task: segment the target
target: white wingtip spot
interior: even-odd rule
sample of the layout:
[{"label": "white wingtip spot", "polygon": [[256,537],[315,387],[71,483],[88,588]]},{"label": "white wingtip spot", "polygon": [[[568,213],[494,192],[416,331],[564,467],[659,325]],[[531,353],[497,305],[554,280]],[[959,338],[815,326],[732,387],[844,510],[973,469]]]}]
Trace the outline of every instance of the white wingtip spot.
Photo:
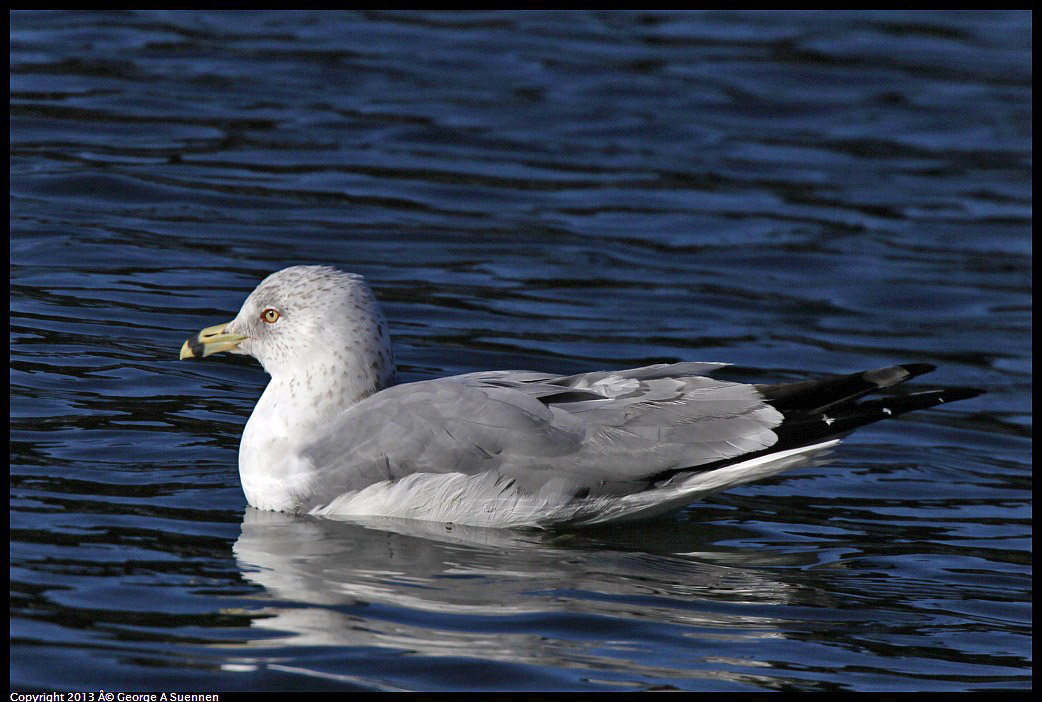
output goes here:
[{"label": "white wingtip spot", "polygon": [[891,410],[889,408],[885,408],[885,406],[882,410],[885,414],[890,415],[892,415],[893,414]]}]

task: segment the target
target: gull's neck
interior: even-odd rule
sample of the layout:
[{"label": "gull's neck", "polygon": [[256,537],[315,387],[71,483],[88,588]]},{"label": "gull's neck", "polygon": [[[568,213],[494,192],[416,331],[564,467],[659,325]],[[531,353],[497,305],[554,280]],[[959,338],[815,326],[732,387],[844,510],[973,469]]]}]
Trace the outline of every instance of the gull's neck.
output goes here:
[{"label": "gull's neck", "polygon": [[282,427],[286,436],[314,436],[321,427],[340,412],[392,384],[394,374],[386,374],[361,360],[341,365],[326,362],[316,362],[301,366],[292,372],[273,376],[254,409],[254,416],[260,409],[269,413],[267,428]]},{"label": "gull's neck", "polygon": [[272,378],[254,409],[243,431],[239,457],[240,476],[248,501],[257,508],[291,511],[307,496],[307,478],[315,469],[302,454],[308,442],[320,436],[344,410],[396,382],[394,364],[384,326],[379,325],[379,336],[366,338],[350,338],[337,349],[327,345],[295,356],[292,363],[269,364]]}]

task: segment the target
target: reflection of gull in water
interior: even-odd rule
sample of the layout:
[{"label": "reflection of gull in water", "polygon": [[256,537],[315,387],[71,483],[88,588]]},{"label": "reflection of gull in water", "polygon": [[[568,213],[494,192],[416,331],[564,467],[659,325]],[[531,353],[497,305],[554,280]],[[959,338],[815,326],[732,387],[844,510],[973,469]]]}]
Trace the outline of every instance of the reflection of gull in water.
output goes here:
[{"label": "reflection of gull in water", "polygon": [[295,266],[270,275],[252,292],[233,321],[201,331],[183,344],[181,358],[227,351],[256,357],[272,377],[245,427],[239,454],[240,475],[248,502],[259,509],[317,514],[402,517],[497,527],[576,525],[632,520],[669,512],[704,496],[808,463],[839,442],[837,437],[872,421],[978,394],[976,390],[937,390],[862,402],[859,398],[934,369],[927,364],[911,364],[812,381],[766,386],[714,380],[700,375],[722,367],[715,363],[658,364],[634,369],[561,376],[525,371],[492,371],[397,385],[386,323],[363,278],[321,266]]},{"label": "reflection of gull in water", "polygon": [[[784,555],[749,553],[750,562],[723,565],[668,553],[650,554],[644,549],[620,550],[611,532],[588,537],[441,525],[417,520],[366,520],[362,523],[297,516],[247,509],[233,554],[245,580],[263,588],[253,599],[262,609],[250,609],[252,626],[272,634],[254,638],[257,652],[232,658],[228,664],[241,670],[282,665],[278,650],[331,647],[338,651],[357,650],[502,662],[511,666],[527,665],[600,671],[627,670],[636,678],[647,676],[666,679],[713,674],[672,668],[648,649],[659,636],[689,636],[739,642],[783,637],[776,606],[815,597],[813,589],[787,583],[765,565]],[[700,551],[707,545],[691,530],[673,545],[683,551]],[[289,655],[299,674],[310,675],[306,656]],[[376,666],[362,684],[386,685]],[[675,531],[669,523],[639,527],[646,536],[652,528]]]}]

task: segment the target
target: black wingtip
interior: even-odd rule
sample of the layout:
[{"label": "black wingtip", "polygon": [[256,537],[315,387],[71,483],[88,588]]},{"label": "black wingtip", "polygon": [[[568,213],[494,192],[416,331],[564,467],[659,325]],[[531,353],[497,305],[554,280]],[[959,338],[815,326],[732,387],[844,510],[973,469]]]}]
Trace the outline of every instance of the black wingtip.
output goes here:
[{"label": "black wingtip", "polygon": [[949,388],[888,396],[857,403],[850,403],[824,413],[803,413],[787,416],[785,422],[772,430],[779,436],[779,443],[774,448],[785,448],[804,445],[834,437],[841,436],[862,426],[918,410],[928,409],[942,404],[976,397],[985,391],[977,388]]},{"label": "black wingtip", "polygon": [[900,364],[900,367],[909,373],[909,378],[915,377],[929,373],[937,369],[935,365],[927,363],[910,363],[908,364]]},{"label": "black wingtip", "polygon": [[972,398],[986,393],[986,390],[978,388],[949,388],[942,390],[939,399],[940,402],[950,402]]},{"label": "black wingtip", "polygon": [[[944,388],[944,389],[933,391],[928,391],[934,394],[938,403],[950,402],[967,399],[978,396],[987,392],[986,390],[979,388]],[[936,365],[925,363],[912,363],[910,364],[901,364],[900,367],[909,373],[908,379],[931,372],[936,369]]]},{"label": "black wingtip", "polygon": [[879,416],[872,417],[874,413],[881,412],[888,416],[896,416],[917,410],[930,408],[938,405],[976,397],[986,391],[976,388],[945,388],[947,389],[930,390],[883,397],[849,406],[845,411],[847,418],[865,424],[885,417]]},{"label": "black wingtip", "polygon": [[909,363],[874,369],[850,376],[839,376],[849,378],[858,378],[869,385],[860,390],[862,395],[875,389],[887,388],[904,382],[910,379],[930,372],[936,369],[935,365],[924,363]]}]

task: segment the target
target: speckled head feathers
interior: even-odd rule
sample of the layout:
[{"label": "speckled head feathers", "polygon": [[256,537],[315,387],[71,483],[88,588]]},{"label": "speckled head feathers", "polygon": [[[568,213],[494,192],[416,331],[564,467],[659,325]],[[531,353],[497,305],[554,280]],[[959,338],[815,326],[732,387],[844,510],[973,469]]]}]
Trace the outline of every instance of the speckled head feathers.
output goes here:
[{"label": "speckled head feathers", "polygon": [[306,369],[313,373],[316,368],[328,377],[350,376],[351,385],[365,386],[368,393],[386,386],[394,379],[394,364],[386,322],[373,294],[362,276],[344,272],[328,266],[294,266],[274,273],[265,278],[247,298],[235,319],[227,327],[227,331],[248,336],[239,346],[240,352],[255,356],[273,378],[289,377]]}]

